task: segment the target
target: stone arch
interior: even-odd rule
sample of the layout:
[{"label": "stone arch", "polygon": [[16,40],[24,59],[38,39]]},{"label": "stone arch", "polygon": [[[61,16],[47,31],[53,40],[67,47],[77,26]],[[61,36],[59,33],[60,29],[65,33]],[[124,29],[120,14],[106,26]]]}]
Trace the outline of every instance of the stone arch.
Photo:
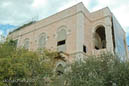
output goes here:
[{"label": "stone arch", "polygon": [[62,75],[65,71],[64,72],[65,68],[65,64],[63,62],[59,62],[56,66],[56,71],[57,75]]},{"label": "stone arch", "polygon": [[103,25],[99,25],[95,28],[94,37],[94,43],[93,41],[94,45],[94,48],[97,49],[97,50],[106,48],[106,34],[105,27]]},{"label": "stone arch", "polygon": [[67,27],[65,26],[61,26],[57,31],[57,51],[61,52],[59,51],[66,52],[66,47],[67,33]]},{"label": "stone arch", "polygon": [[25,49],[29,49],[29,43],[30,45],[29,41],[29,38],[26,38],[25,37],[23,46]]},{"label": "stone arch", "polygon": [[65,29],[61,29],[61,30],[57,32],[57,39],[58,41],[65,40],[67,38],[67,34]]},{"label": "stone arch", "polygon": [[38,44],[38,48],[41,49],[45,48],[46,42],[46,38],[47,40],[46,36],[47,38],[46,33],[42,33],[39,35]]},{"label": "stone arch", "polygon": [[[64,25],[62,26],[57,29],[57,34],[56,32],[57,36],[57,39],[62,40],[63,38],[62,39],[58,38],[59,33],[62,32],[63,34],[64,36],[65,34],[65,38],[63,39],[67,39],[67,37],[68,31],[67,26]],[[62,35],[62,34],[61,33],[61,35]]]}]

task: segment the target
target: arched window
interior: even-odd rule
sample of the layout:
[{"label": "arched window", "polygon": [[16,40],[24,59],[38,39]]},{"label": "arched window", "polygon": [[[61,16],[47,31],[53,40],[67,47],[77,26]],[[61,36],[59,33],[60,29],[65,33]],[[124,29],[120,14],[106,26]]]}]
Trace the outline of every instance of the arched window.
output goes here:
[{"label": "arched window", "polygon": [[60,29],[57,33],[57,49],[58,51],[62,51],[65,52],[66,50],[66,37],[67,39],[66,34],[66,30],[64,29]]},{"label": "arched window", "polygon": [[25,49],[29,49],[29,38],[26,38],[24,41],[24,47]]},{"label": "arched window", "polygon": [[62,29],[57,32],[58,36],[58,38],[57,36],[58,41],[65,40],[66,38],[66,30],[64,29]]},{"label": "arched window", "polygon": [[106,48],[106,41],[105,28],[104,26],[99,26],[96,30],[94,36],[94,48],[98,50],[98,49],[102,49]]},{"label": "arched window", "polygon": [[41,48],[45,48],[46,40],[46,35],[47,34],[44,33],[40,34],[38,42],[38,48],[43,49]]},{"label": "arched window", "polygon": [[64,72],[64,68],[62,64],[59,64],[56,69],[57,76],[58,75],[62,75]]}]

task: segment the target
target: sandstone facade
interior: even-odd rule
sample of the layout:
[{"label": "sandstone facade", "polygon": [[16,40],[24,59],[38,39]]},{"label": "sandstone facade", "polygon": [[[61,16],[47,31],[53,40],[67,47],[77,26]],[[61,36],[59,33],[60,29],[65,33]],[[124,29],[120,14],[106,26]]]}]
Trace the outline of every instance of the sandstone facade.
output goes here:
[{"label": "sandstone facade", "polygon": [[122,58],[122,60],[127,60],[128,58],[128,51],[126,41],[126,34],[124,30],[121,27],[112,13],[109,9],[108,7],[99,10],[91,13],[84,7],[83,3],[79,3],[79,4],[73,6],[67,9],[53,15],[40,21],[39,21],[15,31],[11,32],[8,36],[10,38],[17,40],[17,47],[23,47],[23,46],[33,51],[38,49],[39,48],[45,48],[50,49],[56,51],[62,51],[70,55],[71,55],[71,59],[75,56],[78,58],[83,57],[86,55],[97,55],[101,52],[107,52],[118,53]]}]

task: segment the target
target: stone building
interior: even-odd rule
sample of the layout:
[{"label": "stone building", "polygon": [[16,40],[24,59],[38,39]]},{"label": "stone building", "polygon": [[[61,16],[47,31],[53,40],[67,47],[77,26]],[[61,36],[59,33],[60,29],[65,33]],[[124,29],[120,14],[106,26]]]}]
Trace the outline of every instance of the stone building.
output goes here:
[{"label": "stone building", "polygon": [[17,41],[17,47],[24,47],[30,50],[34,51],[40,48],[45,48],[50,49],[56,51],[62,51],[66,53],[70,56],[69,59],[76,58],[78,59],[82,57],[83,58],[87,56],[85,55],[97,55],[102,52],[110,52],[114,54],[115,53],[119,54],[121,60],[127,60],[128,58],[128,51],[126,41],[126,34],[108,7],[99,10],[94,12],[89,12],[82,3],[79,3],[71,7],[53,15],[49,17],[39,21],[33,23],[15,30],[8,35],[8,37],[13,39]]}]

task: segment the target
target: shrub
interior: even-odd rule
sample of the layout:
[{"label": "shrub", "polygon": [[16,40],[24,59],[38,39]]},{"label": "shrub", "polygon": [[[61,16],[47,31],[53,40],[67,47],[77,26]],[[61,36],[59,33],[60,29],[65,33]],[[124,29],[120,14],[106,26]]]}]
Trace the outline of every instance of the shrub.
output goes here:
[{"label": "shrub", "polygon": [[68,72],[67,72],[60,76],[56,76],[54,72],[53,74],[53,70],[55,66],[55,62],[54,58],[59,56],[59,53],[48,50],[42,50],[34,52],[23,49],[16,48],[15,42],[13,41],[7,41],[4,43],[0,43],[0,86],[47,86],[63,86],[65,82],[65,86],[128,86],[129,84],[129,62],[124,62],[119,60],[118,57],[119,56],[115,56],[109,53],[105,54],[101,54],[100,56],[90,56],[83,62],[76,62],[73,64],[69,66],[71,66],[71,70]]},{"label": "shrub", "polygon": [[118,58],[118,57],[108,53],[109,54],[103,54],[97,57],[95,56],[88,57],[85,62],[74,62],[76,63],[71,66],[71,71],[73,72],[69,72],[64,76],[66,79],[68,84],[66,85],[71,86],[128,86],[129,84],[129,76],[128,78],[129,74],[129,63],[127,62],[121,62]]},{"label": "shrub", "polygon": [[0,44],[0,86],[32,86],[45,86],[47,78],[52,76],[53,74],[53,68],[54,64],[53,59],[57,54],[56,52],[53,52],[46,50],[38,52],[34,52],[23,49],[19,49],[15,47],[15,45],[13,41],[10,41]]}]

